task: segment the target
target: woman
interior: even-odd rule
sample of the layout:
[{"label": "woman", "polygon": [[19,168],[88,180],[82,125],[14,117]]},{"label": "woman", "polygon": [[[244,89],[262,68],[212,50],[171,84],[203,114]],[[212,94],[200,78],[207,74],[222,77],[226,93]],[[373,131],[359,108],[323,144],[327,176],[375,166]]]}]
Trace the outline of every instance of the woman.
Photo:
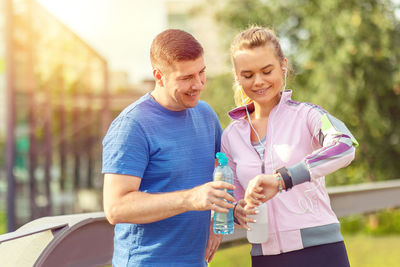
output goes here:
[{"label": "woman", "polygon": [[235,100],[238,107],[228,113],[233,120],[222,135],[222,151],[227,154],[231,166],[235,174],[235,197],[238,202],[234,210],[235,220],[248,230],[248,222],[254,221],[246,215],[254,214],[254,207],[266,201],[268,209],[268,240],[261,244],[252,244],[252,266],[349,266],[346,250],[340,230],[339,222],[331,207],[324,180],[324,176],[348,165],[353,159],[357,142],[343,123],[318,106],[291,100],[291,90],[285,90],[288,62],[284,56],[278,39],[271,30],[258,27],[252,27],[237,35],[231,46],[231,53],[236,84]]}]

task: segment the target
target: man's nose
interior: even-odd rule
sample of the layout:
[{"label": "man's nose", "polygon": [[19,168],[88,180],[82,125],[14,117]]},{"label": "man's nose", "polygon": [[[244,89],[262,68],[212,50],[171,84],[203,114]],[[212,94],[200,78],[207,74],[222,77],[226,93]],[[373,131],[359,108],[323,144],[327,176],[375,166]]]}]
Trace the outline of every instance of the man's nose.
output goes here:
[{"label": "man's nose", "polygon": [[202,90],[204,87],[204,82],[205,82],[203,78],[199,75],[198,75],[196,76],[195,76],[193,80],[192,89],[198,90]]}]

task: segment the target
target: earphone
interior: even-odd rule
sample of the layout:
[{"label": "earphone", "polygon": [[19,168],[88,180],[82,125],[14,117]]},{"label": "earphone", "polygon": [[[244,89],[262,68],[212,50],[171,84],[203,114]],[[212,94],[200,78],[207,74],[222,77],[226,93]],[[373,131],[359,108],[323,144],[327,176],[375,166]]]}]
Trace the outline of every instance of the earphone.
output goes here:
[{"label": "earphone", "polygon": [[284,71],[284,85],[282,90],[282,94],[286,88],[287,73],[287,68],[284,66],[282,66],[282,70]]},{"label": "earphone", "polygon": [[[240,90],[240,96],[242,100],[242,103],[246,103],[250,98],[246,95],[246,97],[244,97],[245,95],[243,89],[239,83],[237,83],[240,87],[239,92]],[[244,104],[246,107],[247,109],[247,106],[248,105]]]}]

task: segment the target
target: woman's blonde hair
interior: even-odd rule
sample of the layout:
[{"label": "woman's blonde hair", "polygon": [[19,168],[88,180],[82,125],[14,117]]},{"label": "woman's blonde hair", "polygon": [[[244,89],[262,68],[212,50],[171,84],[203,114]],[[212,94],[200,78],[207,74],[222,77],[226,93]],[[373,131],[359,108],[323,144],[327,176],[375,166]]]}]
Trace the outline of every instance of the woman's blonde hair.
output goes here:
[{"label": "woman's blonde hair", "polygon": [[[234,58],[236,52],[240,50],[247,49],[251,49],[264,46],[269,45],[274,48],[275,55],[282,66],[285,58],[279,42],[279,38],[277,37],[272,29],[255,26],[251,26],[251,27],[237,34],[232,43],[230,48],[232,65],[235,67]],[[240,106],[247,105],[253,101],[247,96],[240,85],[236,79],[233,87],[234,91],[234,98],[236,106]],[[235,70],[233,70],[235,78],[236,77]]]}]

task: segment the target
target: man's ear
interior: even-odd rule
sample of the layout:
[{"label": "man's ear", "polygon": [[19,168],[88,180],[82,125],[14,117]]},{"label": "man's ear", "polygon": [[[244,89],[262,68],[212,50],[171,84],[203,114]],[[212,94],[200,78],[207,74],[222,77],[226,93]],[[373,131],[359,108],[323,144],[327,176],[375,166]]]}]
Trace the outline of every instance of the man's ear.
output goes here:
[{"label": "man's ear", "polygon": [[153,76],[157,85],[162,87],[164,85],[163,78],[162,80],[163,76],[163,75],[161,71],[157,68],[153,69]]}]

